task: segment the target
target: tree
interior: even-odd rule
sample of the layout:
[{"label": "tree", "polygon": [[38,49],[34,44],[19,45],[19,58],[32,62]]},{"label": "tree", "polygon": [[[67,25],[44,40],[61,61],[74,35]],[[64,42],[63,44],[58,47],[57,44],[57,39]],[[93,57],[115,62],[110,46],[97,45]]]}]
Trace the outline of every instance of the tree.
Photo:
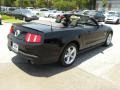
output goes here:
[{"label": "tree", "polygon": [[0,6],[4,5],[4,0],[0,0]]},{"label": "tree", "polygon": [[31,7],[29,6],[36,7],[45,7],[52,8],[50,7],[56,8],[62,10],[70,10],[79,8],[80,9],[90,8],[96,0],[0,0],[2,3],[2,5],[9,6],[24,7]]},{"label": "tree", "polygon": [[107,5],[108,1],[109,0],[102,0],[102,5],[104,9]]},{"label": "tree", "polygon": [[46,4],[45,0],[36,0],[35,5],[37,7],[45,7],[46,6],[45,2]]},{"label": "tree", "polygon": [[60,1],[54,0],[53,5],[53,7],[58,9],[61,10],[69,10],[76,9],[76,1],[72,0],[58,0]]},{"label": "tree", "polygon": [[89,9],[96,9],[96,0],[89,0]]},{"label": "tree", "polygon": [[81,9],[89,8],[89,6],[90,0],[76,0],[76,5]]}]

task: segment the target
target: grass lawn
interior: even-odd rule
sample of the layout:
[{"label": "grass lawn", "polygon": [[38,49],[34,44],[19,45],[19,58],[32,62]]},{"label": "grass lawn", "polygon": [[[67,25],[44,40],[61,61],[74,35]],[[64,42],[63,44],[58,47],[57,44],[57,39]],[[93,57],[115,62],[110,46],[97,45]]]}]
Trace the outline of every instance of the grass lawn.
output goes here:
[{"label": "grass lawn", "polygon": [[16,19],[6,19],[2,20],[3,22],[12,23],[19,23],[24,22],[24,21]]},{"label": "grass lawn", "polygon": [[24,21],[16,19],[14,17],[6,15],[2,15],[2,20],[3,22],[12,23],[19,23]]}]

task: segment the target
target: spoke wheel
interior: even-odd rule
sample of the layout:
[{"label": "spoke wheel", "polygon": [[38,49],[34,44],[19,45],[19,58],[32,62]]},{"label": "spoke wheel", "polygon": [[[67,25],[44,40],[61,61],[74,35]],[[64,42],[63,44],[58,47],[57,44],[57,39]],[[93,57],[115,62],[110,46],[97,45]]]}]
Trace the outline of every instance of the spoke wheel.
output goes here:
[{"label": "spoke wheel", "polygon": [[63,66],[69,66],[74,63],[77,53],[77,46],[75,44],[71,44],[67,46],[63,52],[61,59],[61,62]]}]

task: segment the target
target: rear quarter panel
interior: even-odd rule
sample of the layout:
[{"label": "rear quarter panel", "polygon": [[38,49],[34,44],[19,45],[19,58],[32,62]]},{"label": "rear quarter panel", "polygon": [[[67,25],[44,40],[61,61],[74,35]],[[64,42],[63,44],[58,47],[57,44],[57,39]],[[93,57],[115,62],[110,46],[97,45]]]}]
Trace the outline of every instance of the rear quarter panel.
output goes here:
[{"label": "rear quarter panel", "polygon": [[61,48],[63,48],[68,44],[73,41],[75,41],[80,45],[82,46],[83,43],[81,42],[83,42],[81,37],[79,36],[82,36],[80,32],[83,32],[75,28],[62,28],[60,29],[56,30],[58,31],[47,33],[45,34],[45,38],[44,43],[48,43],[52,45],[55,45]]}]

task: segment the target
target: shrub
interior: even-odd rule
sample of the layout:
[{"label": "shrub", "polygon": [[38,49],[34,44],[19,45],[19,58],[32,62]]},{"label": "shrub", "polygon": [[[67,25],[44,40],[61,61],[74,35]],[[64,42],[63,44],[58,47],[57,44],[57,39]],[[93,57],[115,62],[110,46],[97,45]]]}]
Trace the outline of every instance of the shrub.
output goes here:
[{"label": "shrub", "polygon": [[6,15],[2,15],[2,20],[10,19],[14,19],[14,17]]}]

